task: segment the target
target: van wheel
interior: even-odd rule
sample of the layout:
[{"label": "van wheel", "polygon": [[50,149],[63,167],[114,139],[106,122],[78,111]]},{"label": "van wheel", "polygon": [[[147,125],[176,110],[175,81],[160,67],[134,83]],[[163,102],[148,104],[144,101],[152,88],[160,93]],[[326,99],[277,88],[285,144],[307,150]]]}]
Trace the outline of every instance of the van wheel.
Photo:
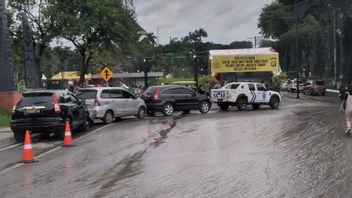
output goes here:
[{"label": "van wheel", "polygon": [[113,111],[106,111],[106,112],[103,119],[104,124],[112,124],[110,123],[114,122],[114,116],[112,112]]},{"label": "van wheel", "polygon": [[164,109],[163,114],[166,116],[171,116],[173,114],[174,110],[174,108],[172,104],[171,103],[167,103],[164,105]]},{"label": "van wheel", "polygon": [[247,102],[245,98],[239,98],[237,102],[237,107],[239,111],[242,111],[246,109],[247,107]]},{"label": "van wheel", "polygon": [[85,119],[84,122],[79,128],[80,131],[84,131],[85,132],[89,130],[90,128],[90,123],[88,119]]},{"label": "van wheel", "polygon": [[137,118],[139,119],[143,119],[145,116],[146,111],[144,107],[140,107],[137,114]]},{"label": "van wheel", "polygon": [[25,138],[25,131],[13,131],[14,136],[17,142],[19,143],[23,143]]},{"label": "van wheel", "polygon": [[271,98],[269,104],[272,109],[277,109],[279,107],[280,103],[280,101],[278,97],[275,96]]}]

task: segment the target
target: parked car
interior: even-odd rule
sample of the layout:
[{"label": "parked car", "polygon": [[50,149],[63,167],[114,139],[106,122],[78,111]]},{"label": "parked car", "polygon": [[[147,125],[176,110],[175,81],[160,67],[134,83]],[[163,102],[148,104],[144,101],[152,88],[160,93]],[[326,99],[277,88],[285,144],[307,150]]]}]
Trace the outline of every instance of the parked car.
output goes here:
[{"label": "parked car", "polygon": [[43,90],[41,91],[32,91],[24,93],[18,102],[13,108],[10,126],[14,134],[15,138],[18,142],[23,142],[24,140],[26,130],[30,130],[31,133],[43,133],[49,135],[51,132],[63,138],[66,120],[67,118],[71,124],[71,130],[78,129],[85,131],[87,131],[90,127],[88,110],[86,106],[77,99],[72,92],[63,90]]},{"label": "parked car", "polygon": [[[293,80],[291,81],[290,90],[292,93],[297,92],[297,80]],[[298,83],[300,92],[302,92],[303,88],[305,87],[305,82],[301,80],[299,80]]]},{"label": "parked car", "polygon": [[207,96],[196,93],[195,91],[187,87],[175,85],[170,85],[166,86],[153,86],[148,88],[145,92],[142,97],[145,101],[147,106],[147,114],[153,114],[156,112],[162,112],[166,116],[170,116],[176,111],[182,111],[186,114],[192,110],[198,110],[202,113],[208,113],[211,107],[211,103],[209,98]]},{"label": "parked car", "polygon": [[303,87],[303,94],[320,95],[325,95],[326,93],[326,87],[324,83],[324,81],[320,80],[311,80],[306,82],[304,89]]},{"label": "parked car", "polygon": [[135,116],[140,119],[143,119],[145,115],[147,109],[144,100],[135,97],[132,93],[127,90],[123,88],[115,87],[97,87],[93,88],[83,88],[78,91],[77,96],[81,101],[85,103],[88,108],[90,115],[92,120],[98,119],[102,119],[105,124],[110,124],[116,119],[126,116]]},{"label": "parked car", "polygon": [[281,85],[281,90],[284,91],[288,91],[289,93],[290,89],[292,82],[291,80],[284,80]]}]

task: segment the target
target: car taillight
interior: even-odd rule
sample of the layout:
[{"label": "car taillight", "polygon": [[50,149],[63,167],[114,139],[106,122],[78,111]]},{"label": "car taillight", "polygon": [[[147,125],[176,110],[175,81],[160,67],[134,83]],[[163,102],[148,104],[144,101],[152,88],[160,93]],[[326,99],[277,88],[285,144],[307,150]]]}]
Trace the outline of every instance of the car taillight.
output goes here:
[{"label": "car taillight", "polygon": [[58,98],[56,94],[57,93],[53,93],[52,98],[53,96],[54,106],[55,113],[61,113],[61,108],[58,101]]},{"label": "car taillight", "polygon": [[96,106],[100,106],[101,105],[97,97],[94,99],[94,105]]},{"label": "car taillight", "polygon": [[156,91],[154,96],[154,100],[159,101],[160,99],[160,88],[156,88]]}]

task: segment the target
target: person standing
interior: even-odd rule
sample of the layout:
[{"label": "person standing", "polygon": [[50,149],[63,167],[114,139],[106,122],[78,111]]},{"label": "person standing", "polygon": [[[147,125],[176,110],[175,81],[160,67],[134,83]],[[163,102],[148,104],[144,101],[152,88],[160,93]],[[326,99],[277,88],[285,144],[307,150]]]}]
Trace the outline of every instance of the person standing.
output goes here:
[{"label": "person standing", "polygon": [[346,91],[344,100],[346,101],[345,115],[347,128],[346,133],[347,136],[350,137],[351,137],[352,114],[352,86],[350,86],[347,91]]},{"label": "person standing", "polygon": [[346,105],[345,100],[346,95],[345,97],[345,95],[347,91],[348,88],[345,86],[341,86],[339,90],[339,95],[341,104],[340,105],[340,112],[343,112],[345,108],[345,103]]}]

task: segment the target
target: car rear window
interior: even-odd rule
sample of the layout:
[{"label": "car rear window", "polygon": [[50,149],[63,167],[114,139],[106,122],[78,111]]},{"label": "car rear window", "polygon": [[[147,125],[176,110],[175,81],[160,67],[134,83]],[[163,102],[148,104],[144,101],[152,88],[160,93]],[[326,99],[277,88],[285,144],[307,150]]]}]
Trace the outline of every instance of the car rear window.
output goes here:
[{"label": "car rear window", "polygon": [[93,90],[94,89],[90,90],[81,90],[76,94],[77,98],[82,99],[92,99],[96,98],[97,94],[97,90]]},{"label": "car rear window", "polygon": [[151,94],[155,91],[156,87],[149,87],[145,92],[145,94]]},{"label": "car rear window", "polygon": [[316,85],[324,85],[324,81],[316,81]]},{"label": "car rear window", "polygon": [[51,108],[53,104],[53,102],[52,93],[25,93],[27,94],[23,94],[23,96],[19,102],[18,105],[19,107],[32,106],[44,106],[47,108]]}]

